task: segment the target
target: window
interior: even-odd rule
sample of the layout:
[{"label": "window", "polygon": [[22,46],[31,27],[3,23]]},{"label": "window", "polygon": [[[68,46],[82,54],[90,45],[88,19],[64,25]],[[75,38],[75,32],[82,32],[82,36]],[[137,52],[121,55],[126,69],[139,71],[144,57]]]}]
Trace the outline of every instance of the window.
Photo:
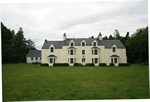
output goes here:
[{"label": "window", "polygon": [[74,50],[74,55],[76,55],[76,50]]},{"label": "window", "polygon": [[85,62],[85,58],[82,58],[82,62]]},{"label": "window", "polygon": [[70,58],[70,63],[73,63],[73,58]]},{"label": "window", "polygon": [[54,64],[55,62],[55,57],[54,59]]},{"label": "window", "polygon": [[82,54],[85,54],[85,50],[82,50]]},{"label": "window", "polygon": [[70,55],[73,55],[73,50],[70,50]]},{"label": "window", "polygon": [[99,64],[100,62],[100,57],[99,59]]},{"label": "window", "polygon": [[95,58],[95,63],[97,63],[97,58]]},{"label": "window", "polygon": [[50,58],[50,63],[53,63],[52,58]]},{"label": "window", "polygon": [[92,51],[92,56],[93,54],[93,49]]},{"label": "window", "polygon": [[96,46],[96,42],[95,43],[94,41],[93,46]]},{"label": "window", "polygon": [[82,46],[85,46],[85,44],[86,43],[82,42]]},{"label": "window", "polygon": [[117,58],[114,59],[115,63],[117,63]]},{"label": "window", "polygon": [[73,46],[73,43],[71,43],[71,46]]},{"label": "window", "polygon": [[38,60],[38,57],[36,57],[36,60]]},{"label": "window", "polygon": [[76,63],[76,58],[74,58],[74,63]]},{"label": "window", "polygon": [[92,63],[94,63],[93,57],[92,59]]},{"label": "window", "polygon": [[68,51],[68,56],[69,54],[69,49]]},{"label": "window", "polygon": [[51,48],[51,52],[54,52],[54,50],[52,46]]},{"label": "window", "polygon": [[113,58],[111,58],[111,63],[113,63]]},{"label": "window", "polygon": [[115,47],[113,47],[113,52],[115,52]]},{"label": "window", "polygon": [[41,61],[41,56],[40,59]]},{"label": "window", "polygon": [[97,55],[97,50],[95,50],[95,55]]},{"label": "window", "polygon": [[33,60],[33,57],[31,57],[31,60]]},{"label": "window", "polygon": [[68,64],[69,62],[69,57],[68,59]]}]

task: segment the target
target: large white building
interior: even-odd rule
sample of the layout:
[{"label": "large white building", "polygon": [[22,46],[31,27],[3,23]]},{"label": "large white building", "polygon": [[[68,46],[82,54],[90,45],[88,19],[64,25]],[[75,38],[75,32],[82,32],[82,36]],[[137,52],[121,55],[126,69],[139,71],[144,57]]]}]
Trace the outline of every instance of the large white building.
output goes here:
[{"label": "large white building", "polygon": [[107,67],[108,65],[109,67],[110,63],[114,63],[115,66],[118,66],[119,63],[127,63],[126,49],[125,47],[120,40],[102,40],[102,35],[100,32],[97,38],[67,38],[65,32],[63,36],[63,41],[47,41],[46,39],[42,47],[41,58],[42,56],[41,62],[43,63],[47,63],[50,65],[48,66],[53,66],[53,63],[67,63],[71,66],[73,66],[75,62],[76,63],[80,63],[83,65],[85,65],[87,63],[94,63],[95,66],[98,66],[100,62],[101,63],[106,63]]}]

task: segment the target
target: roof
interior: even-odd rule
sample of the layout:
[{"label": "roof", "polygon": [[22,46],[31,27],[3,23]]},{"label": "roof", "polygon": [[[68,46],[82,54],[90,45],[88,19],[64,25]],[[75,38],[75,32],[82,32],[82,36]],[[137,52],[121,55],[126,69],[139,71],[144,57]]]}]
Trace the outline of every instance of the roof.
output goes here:
[{"label": "roof", "polygon": [[55,49],[62,49],[62,46],[69,46],[69,43],[72,39],[75,43],[75,46],[81,46],[81,41],[84,40],[85,40],[87,46],[90,45],[92,46],[92,43],[95,39],[98,43],[98,45],[104,45],[106,49],[107,48],[112,48],[110,47],[114,44],[116,44],[117,48],[125,48],[125,47],[120,40],[99,40],[99,38],[67,38],[66,40],[62,41],[48,41],[44,42],[43,47],[42,45],[42,49],[49,49],[49,47],[52,43],[54,45]]},{"label": "roof", "polygon": [[57,57],[54,55],[50,55],[47,57]]},{"label": "roof", "polygon": [[117,55],[111,55],[113,56],[109,56],[112,57],[120,57]]},{"label": "roof", "polygon": [[26,56],[27,57],[41,57],[41,50],[30,50]]}]

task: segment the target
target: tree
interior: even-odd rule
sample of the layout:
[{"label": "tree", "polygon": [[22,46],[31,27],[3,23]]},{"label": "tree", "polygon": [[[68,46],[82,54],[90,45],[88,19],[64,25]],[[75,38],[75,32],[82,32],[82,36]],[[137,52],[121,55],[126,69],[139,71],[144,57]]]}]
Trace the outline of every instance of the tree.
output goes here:
[{"label": "tree", "polygon": [[108,40],[107,36],[103,37],[102,41],[103,40]]},{"label": "tree", "polygon": [[111,34],[109,37],[109,40],[114,40],[115,39]]}]

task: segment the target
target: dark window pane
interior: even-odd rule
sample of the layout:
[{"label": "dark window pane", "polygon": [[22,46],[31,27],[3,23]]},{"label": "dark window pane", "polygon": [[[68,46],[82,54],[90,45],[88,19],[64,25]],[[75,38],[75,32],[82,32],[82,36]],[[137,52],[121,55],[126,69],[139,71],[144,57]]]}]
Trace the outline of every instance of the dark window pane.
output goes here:
[{"label": "dark window pane", "polygon": [[50,58],[50,63],[53,63],[52,58]]},{"label": "dark window pane", "polygon": [[53,47],[51,47],[51,52],[53,52]]},{"label": "dark window pane", "polygon": [[115,63],[117,63],[117,58],[113,59],[115,60]]},{"label": "dark window pane", "polygon": [[111,58],[111,63],[113,63],[113,58]]},{"label": "dark window pane", "polygon": [[95,58],[95,63],[97,63],[97,58]]},{"label": "dark window pane", "polygon": [[93,54],[93,49],[92,51],[92,56]]},{"label": "dark window pane", "polygon": [[82,54],[85,54],[85,50],[82,50]]},{"label": "dark window pane", "polygon": [[97,55],[97,50],[95,50],[95,55]]},{"label": "dark window pane", "polygon": [[31,60],[33,60],[33,57],[31,57]]},{"label": "dark window pane", "polygon": [[82,42],[82,46],[85,46],[85,44],[86,43]]},{"label": "dark window pane", "polygon": [[92,59],[92,63],[94,63],[93,58]]},{"label": "dark window pane", "polygon": [[113,47],[113,52],[115,52],[115,47]]},{"label": "dark window pane", "polygon": [[70,50],[70,55],[73,55],[73,50]]},{"label": "dark window pane", "polygon": [[73,63],[73,58],[70,58],[70,63]]},{"label": "dark window pane", "polygon": [[71,43],[71,46],[73,46],[73,43]]},{"label": "dark window pane", "polygon": [[94,42],[93,45],[96,46],[96,42]]},{"label": "dark window pane", "polygon": [[54,64],[55,62],[55,57],[54,59]]}]

